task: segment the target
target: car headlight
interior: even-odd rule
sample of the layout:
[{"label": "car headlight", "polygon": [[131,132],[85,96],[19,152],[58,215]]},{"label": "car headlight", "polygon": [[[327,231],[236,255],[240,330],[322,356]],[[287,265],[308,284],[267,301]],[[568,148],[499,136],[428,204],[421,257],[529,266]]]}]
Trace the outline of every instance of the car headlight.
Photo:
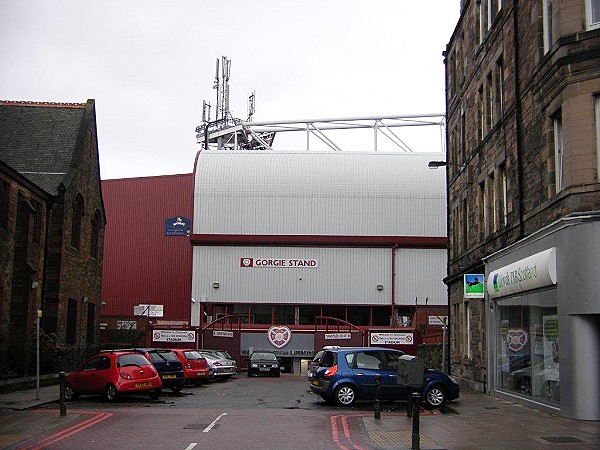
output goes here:
[{"label": "car headlight", "polygon": [[252,362],[251,367],[255,368],[259,366],[255,363],[253,363]]}]

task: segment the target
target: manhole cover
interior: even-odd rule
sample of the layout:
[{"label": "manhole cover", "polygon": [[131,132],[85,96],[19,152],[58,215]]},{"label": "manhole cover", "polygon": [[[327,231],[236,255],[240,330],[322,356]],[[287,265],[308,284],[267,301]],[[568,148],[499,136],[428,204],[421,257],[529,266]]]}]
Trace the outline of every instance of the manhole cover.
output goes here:
[{"label": "manhole cover", "polygon": [[556,444],[564,444],[579,443],[583,443],[584,441],[575,437],[571,436],[548,436],[546,437],[540,437],[544,440],[551,443]]}]

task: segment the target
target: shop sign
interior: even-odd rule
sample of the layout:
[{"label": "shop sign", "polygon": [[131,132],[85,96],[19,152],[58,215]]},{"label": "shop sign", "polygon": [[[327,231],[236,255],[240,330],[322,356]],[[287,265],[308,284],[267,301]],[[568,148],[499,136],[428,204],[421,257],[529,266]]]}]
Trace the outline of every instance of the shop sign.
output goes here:
[{"label": "shop sign", "polygon": [[233,338],[234,336],[234,335],[233,331],[213,330],[213,336],[216,337],[220,337]]},{"label": "shop sign", "polygon": [[318,268],[319,264],[319,259],[301,259],[267,258],[261,258],[245,257],[240,259],[240,267],[245,268]]},{"label": "shop sign", "polygon": [[371,334],[370,341],[372,345],[412,345],[414,342],[414,338],[413,333],[379,333],[375,332]]},{"label": "shop sign", "polygon": [[484,298],[484,274],[464,274],[464,298]]},{"label": "shop sign", "polygon": [[490,273],[487,280],[487,287],[488,295],[493,298],[514,294],[556,284],[557,283],[556,272],[556,253],[555,248],[552,248],[533,255],[499,269]]},{"label": "shop sign", "polygon": [[154,330],[152,334],[153,334],[153,342],[195,342],[195,331],[179,330]]},{"label": "shop sign", "polygon": [[164,220],[164,236],[189,236],[190,232],[190,226],[191,220],[186,217],[176,216]]},{"label": "shop sign", "polygon": [[351,333],[327,333],[323,336],[325,340],[347,340],[351,339]]}]

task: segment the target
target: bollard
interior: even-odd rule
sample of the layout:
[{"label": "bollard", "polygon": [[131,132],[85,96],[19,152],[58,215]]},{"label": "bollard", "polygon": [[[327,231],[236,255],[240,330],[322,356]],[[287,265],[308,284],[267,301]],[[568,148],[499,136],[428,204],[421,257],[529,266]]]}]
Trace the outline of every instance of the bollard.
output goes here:
[{"label": "bollard", "polygon": [[412,416],[412,450],[419,450],[420,448],[419,420],[420,408],[420,394],[417,392],[413,392],[411,396],[412,400],[412,405],[414,409]]},{"label": "bollard", "polygon": [[60,371],[59,374],[60,399],[59,407],[60,409],[60,416],[66,416],[66,412],[65,391],[65,371]]},{"label": "bollard", "polygon": [[380,373],[375,375],[376,387],[376,394],[374,408],[374,418],[376,419],[380,419],[380,395],[381,381],[381,377]]},{"label": "bollard", "polygon": [[413,401],[412,396],[413,392],[412,388],[409,388],[407,400],[407,417],[409,417],[409,418],[413,416]]}]

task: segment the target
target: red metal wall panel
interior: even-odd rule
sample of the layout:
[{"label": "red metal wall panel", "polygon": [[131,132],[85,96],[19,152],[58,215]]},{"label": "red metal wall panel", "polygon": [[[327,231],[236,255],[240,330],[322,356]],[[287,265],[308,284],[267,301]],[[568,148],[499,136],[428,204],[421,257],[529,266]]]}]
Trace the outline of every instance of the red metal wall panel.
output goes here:
[{"label": "red metal wall panel", "polygon": [[189,320],[191,292],[192,252],[189,236],[165,236],[164,220],[173,217],[193,218],[193,174],[124,179],[104,180],[102,186],[107,221],[105,233],[102,292],[102,317],[132,316],[135,305],[143,304],[164,305],[164,315],[163,320]]}]

